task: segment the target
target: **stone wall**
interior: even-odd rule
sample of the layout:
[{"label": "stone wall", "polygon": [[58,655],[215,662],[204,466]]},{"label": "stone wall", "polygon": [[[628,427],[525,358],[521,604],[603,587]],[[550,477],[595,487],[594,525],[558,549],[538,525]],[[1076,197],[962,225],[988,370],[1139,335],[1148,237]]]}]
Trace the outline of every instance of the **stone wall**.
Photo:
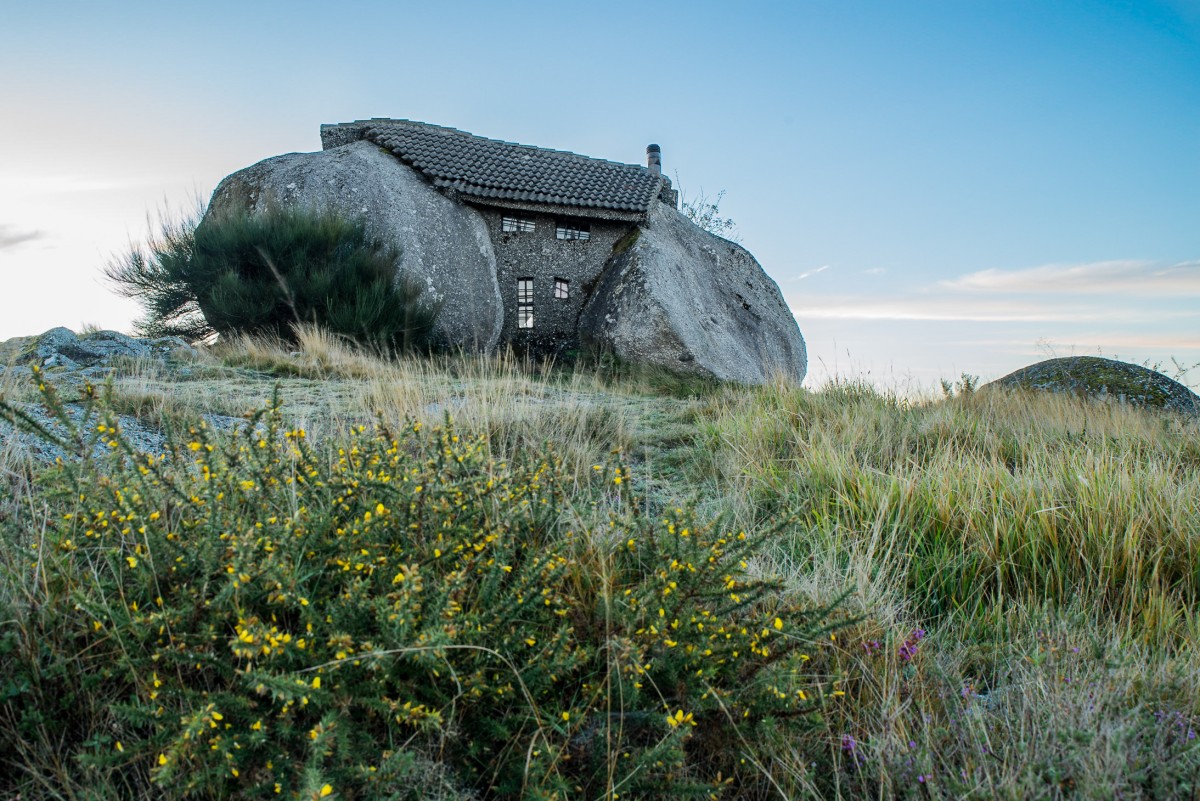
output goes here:
[{"label": "stone wall", "polygon": [[[632,222],[588,220],[561,218],[562,222],[581,222],[590,226],[590,238],[586,240],[558,240],[556,233],[559,218],[544,213],[505,211],[494,207],[476,206],[477,210],[484,219],[496,258],[498,283],[504,306],[504,320],[500,338],[500,344],[510,343],[517,352],[541,356],[565,354],[579,349],[578,318],[586,299],[585,294],[595,283],[614,246],[633,226]],[[524,277],[533,277],[533,329],[518,329],[518,280]],[[502,221],[504,217],[518,217],[534,222],[534,231],[503,232]],[[555,278],[565,279],[569,285],[569,296],[565,299],[555,298]]]}]

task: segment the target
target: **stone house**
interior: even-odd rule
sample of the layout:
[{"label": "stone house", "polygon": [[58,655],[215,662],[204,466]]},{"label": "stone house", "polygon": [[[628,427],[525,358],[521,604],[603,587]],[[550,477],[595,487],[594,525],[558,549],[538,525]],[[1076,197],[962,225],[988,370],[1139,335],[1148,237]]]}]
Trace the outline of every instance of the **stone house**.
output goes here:
[{"label": "stone house", "polygon": [[540,355],[568,353],[579,348],[578,322],[585,302],[616,245],[647,219],[653,204],[678,205],[678,193],[661,170],[661,148],[653,143],[646,148],[646,167],[481,137],[453,128],[406,120],[380,118],[321,126],[322,148],[328,151],[363,139],[376,144],[425,177],[442,195],[475,208],[485,221],[495,254],[497,276],[504,310],[500,341],[520,351]]},{"label": "stone house", "polygon": [[277,206],[305,206],[363,219],[375,236],[399,249],[398,274],[421,281],[440,310],[432,336],[437,344],[485,354],[507,347],[537,356],[570,354],[575,351],[608,352],[620,360],[746,383],[803,379],[808,364],[804,339],[779,288],[747,250],[698,227],[678,210],[678,195],[662,172],[660,147],[648,146],[646,167],[480,137],[448,127],[395,119],[375,119],[321,126],[322,151],[273,156],[227,176],[215,190],[205,216],[258,213]]}]

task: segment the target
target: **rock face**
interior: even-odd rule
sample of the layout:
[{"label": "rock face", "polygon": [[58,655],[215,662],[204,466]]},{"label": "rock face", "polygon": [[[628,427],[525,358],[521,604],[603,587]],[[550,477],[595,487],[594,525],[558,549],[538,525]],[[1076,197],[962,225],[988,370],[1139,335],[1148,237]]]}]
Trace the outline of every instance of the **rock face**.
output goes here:
[{"label": "rock face", "polygon": [[1200,397],[1183,385],[1159,373],[1141,366],[1097,357],[1067,357],[1043,361],[1016,371],[993,382],[986,386],[1071,393],[1101,399],[1200,416]]},{"label": "rock face", "polygon": [[204,219],[221,214],[263,210],[273,205],[298,206],[337,212],[349,218],[364,218],[372,234],[402,250],[399,271],[425,283],[427,296],[442,305],[433,336],[442,342],[471,350],[491,351],[499,339],[503,318],[503,305],[496,277],[496,260],[484,222],[476,212],[438,193],[418,174],[372,143],[361,141],[330,150],[275,156],[228,176],[216,188]]},{"label": "rock face", "polygon": [[778,373],[799,383],[808,369],[805,343],[795,320],[774,281],[768,277],[751,254],[742,247],[701,230],[673,208],[656,203],[645,225],[616,246],[580,315],[579,330],[585,346],[608,350],[624,360],[751,384],[763,383]]}]

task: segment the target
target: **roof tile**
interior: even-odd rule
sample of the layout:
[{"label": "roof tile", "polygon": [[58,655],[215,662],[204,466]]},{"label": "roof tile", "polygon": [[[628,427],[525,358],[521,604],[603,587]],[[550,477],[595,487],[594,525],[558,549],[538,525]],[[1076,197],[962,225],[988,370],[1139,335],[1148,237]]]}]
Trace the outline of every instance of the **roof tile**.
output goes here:
[{"label": "roof tile", "polygon": [[405,120],[364,120],[364,137],[388,149],[403,161],[426,175],[435,185],[451,187],[469,197],[512,200],[545,204],[645,213],[661,188],[662,178],[643,167],[587,157],[570,152],[553,150],[480,137],[460,130]]}]

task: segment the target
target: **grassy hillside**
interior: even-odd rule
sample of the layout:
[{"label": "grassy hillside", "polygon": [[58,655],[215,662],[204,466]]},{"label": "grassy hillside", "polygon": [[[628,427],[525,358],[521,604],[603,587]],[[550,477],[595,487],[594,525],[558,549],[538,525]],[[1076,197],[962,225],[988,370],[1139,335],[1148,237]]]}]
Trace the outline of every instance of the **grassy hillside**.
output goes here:
[{"label": "grassy hillside", "polygon": [[[626,370],[562,371],[504,359],[382,362],[310,331],[296,354],[267,342],[237,341],[180,366],[130,361],[114,373],[107,408],[172,432],[164,459],[138,462],[99,404],[81,431],[114,456],[47,468],[6,442],[0,532],[0,783],[21,798],[265,797],[394,798],[995,798],[1190,798],[1199,780],[1200,427],[1195,421],[1062,397],[975,391],[935,400],[909,401],[846,382],[811,392],[783,384],[747,389]],[[36,386],[4,374],[7,400],[36,400]],[[258,416],[232,432],[200,414],[237,416],[257,408]],[[90,404],[69,381],[58,389],[76,413]]]}]

